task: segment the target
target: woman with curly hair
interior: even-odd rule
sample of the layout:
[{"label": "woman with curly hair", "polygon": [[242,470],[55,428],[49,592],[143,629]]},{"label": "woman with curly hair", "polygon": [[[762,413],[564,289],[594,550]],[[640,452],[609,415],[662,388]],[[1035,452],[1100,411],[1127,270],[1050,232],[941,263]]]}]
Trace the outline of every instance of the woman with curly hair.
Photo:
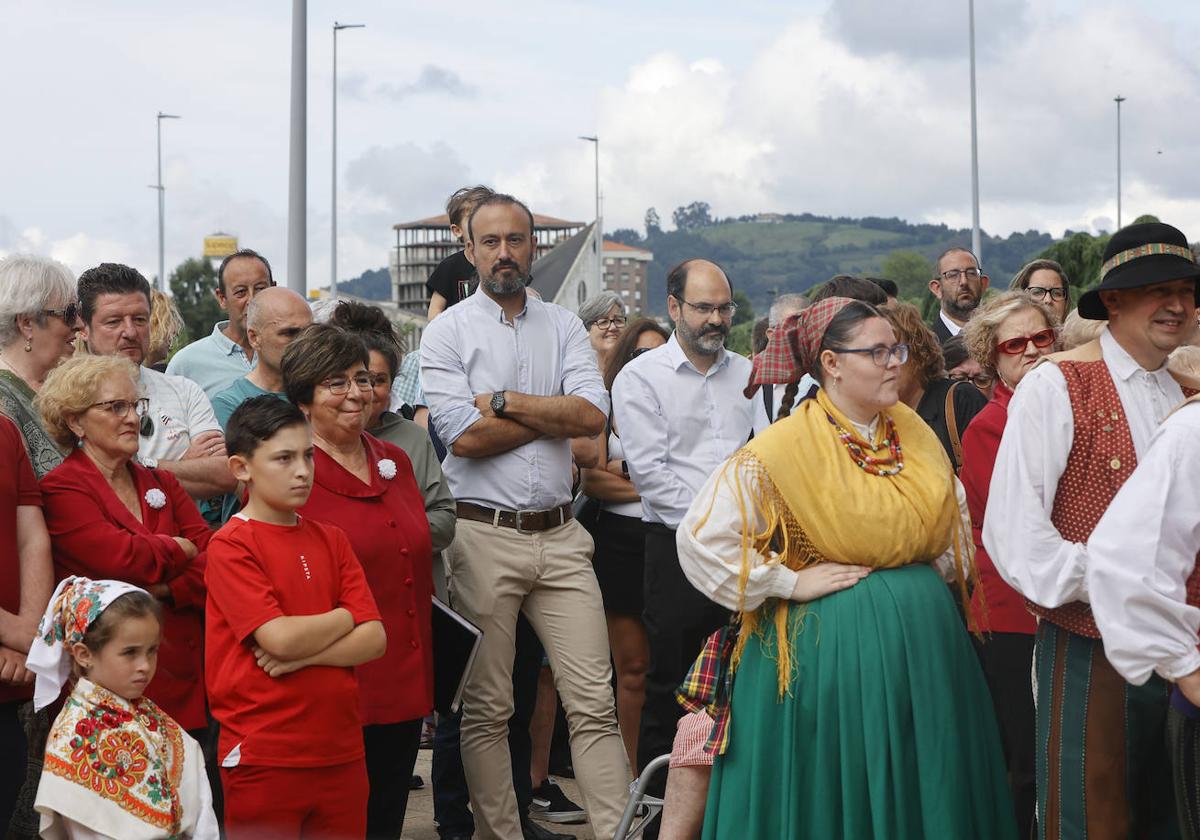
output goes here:
[{"label": "woman with curly hair", "polygon": [[45,428],[69,456],[41,480],[45,517],[50,536],[56,578],[71,576],[119,580],[144,589],[163,604],[164,630],[157,673],[145,693],[200,741],[207,733],[203,661],[204,645],[203,611],[207,592],[204,580],[207,545],[212,533],[189,495],[171,472],[138,464],[139,428],[149,403],[138,391],[138,369],[122,356],[89,356],[72,357],[50,373],[35,399]]},{"label": "woman with curly hair", "polygon": [[1040,358],[1058,349],[1057,318],[1049,306],[1020,291],[1011,291],[994,296],[980,305],[962,333],[969,351],[985,373],[997,379],[992,398],[963,435],[963,464],[960,477],[966,491],[980,582],[971,599],[972,626],[987,635],[976,643],[1000,727],[1020,836],[1030,837],[1035,799],[1035,745],[1033,691],[1030,679],[1036,621],[1025,607],[1023,598],[1001,578],[982,543],[982,527],[988,504],[988,492],[996,456],[1007,419],[1007,406],[1018,383]]},{"label": "woman with curly hair", "polygon": [[961,466],[961,436],[971,421],[987,403],[987,398],[972,384],[952,381],[946,374],[941,347],[934,333],[925,325],[916,307],[903,301],[880,308],[880,313],[890,322],[899,342],[908,345],[908,360],[900,369],[899,391],[900,401],[912,408],[933,429],[957,472]]}]

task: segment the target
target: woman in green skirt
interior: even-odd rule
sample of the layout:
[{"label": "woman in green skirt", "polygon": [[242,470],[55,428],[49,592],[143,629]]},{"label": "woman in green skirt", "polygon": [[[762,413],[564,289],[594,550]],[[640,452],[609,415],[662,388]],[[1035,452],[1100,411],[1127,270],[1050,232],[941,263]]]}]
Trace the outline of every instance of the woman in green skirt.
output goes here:
[{"label": "woman in green skirt", "polygon": [[788,320],[757,360],[752,384],[796,382],[807,371],[821,384],[820,391],[739,451],[708,480],[677,532],[681,566],[695,587],[741,614],[741,629],[732,653],[733,683],[728,705],[728,740],[714,765],[702,836],[714,838],[1007,838],[1016,836],[998,732],[986,687],[947,581],[964,596],[970,568],[969,528],[950,463],[933,432],[913,411],[897,401],[897,377],[908,351],[877,311],[865,303],[830,297]]}]

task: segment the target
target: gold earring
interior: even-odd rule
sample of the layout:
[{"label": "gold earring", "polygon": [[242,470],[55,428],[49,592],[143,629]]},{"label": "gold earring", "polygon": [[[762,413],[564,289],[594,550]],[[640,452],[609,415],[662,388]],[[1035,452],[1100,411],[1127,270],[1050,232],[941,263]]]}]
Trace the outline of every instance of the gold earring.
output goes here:
[{"label": "gold earring", "polygon": [[25,352],[32,352],[32,343],[31,338],[28,338],[24,347]]}]

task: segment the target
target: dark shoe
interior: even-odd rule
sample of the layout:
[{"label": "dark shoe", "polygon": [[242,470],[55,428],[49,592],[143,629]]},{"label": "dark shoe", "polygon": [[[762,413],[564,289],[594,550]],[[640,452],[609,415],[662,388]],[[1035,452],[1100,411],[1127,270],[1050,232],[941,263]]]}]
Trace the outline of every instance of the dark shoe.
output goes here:
[{"label": "dark shoe", "polygon": [[421,776],[415,774],[411,776],[409,790],[418,790],[423,789],[424,783]]},{"label": "dark shoe", "polygon": [[572,835],[555,833],[539,825],[533,820],[526,818],[521,825],[524,840],[575,840]]},{"label": "dark shoe", "polygon": [[563,824],[581,824],[587,821],[586,811],[580,806],[567,798],[559,786],[552,779],[547,779],[543,784],[533,790],[533,796],[529,811],[531,817],[549,822]]}]

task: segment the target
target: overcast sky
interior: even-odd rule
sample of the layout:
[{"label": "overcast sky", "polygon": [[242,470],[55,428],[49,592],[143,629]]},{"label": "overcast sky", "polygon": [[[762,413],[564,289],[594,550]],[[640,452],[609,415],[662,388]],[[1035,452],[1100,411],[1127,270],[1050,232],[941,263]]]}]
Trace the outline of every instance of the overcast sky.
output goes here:
[{"label": "overcast sky", "polygon": [[[514,192],[540,212],[584,221],[593,218],[592,147],[576,135],[599,133],[606,228],[641,227],[646,207],[655,206],[666,223],[677,205],[705,199],[718,217],[763,211],[887,216],[970,225],[969,106],[966,0],[745,0],[739,2],[517,0],[508,4],[309,0],[308,281],[311,288],[329,279],[331,24],[335,19],[368,25],[339,35],[339,277],[386,265],[394,223],[439,213],[449,191],[477,181]],[[266,254],[285,279],[291,4],[285,0],[178,2],[0,0],[0,73],[5,106],[0,138],[0,253],[22,250],[52,254],[78,271],[105,260],[129,262],[151,276],[156,267],[155,114],[159,109],[184,116],[164,126],[168,269],[201,249],[203,236],[221,229]],[[1105,229],[1115,220],[1115,94],[1129,98],[1123,107],[1124,220],[1152,211],[1200,240],[1200,57],[1200,4],[1162,0],[1092,3],[1073,0],[976,0],[981,216],[986,231]]]}]

